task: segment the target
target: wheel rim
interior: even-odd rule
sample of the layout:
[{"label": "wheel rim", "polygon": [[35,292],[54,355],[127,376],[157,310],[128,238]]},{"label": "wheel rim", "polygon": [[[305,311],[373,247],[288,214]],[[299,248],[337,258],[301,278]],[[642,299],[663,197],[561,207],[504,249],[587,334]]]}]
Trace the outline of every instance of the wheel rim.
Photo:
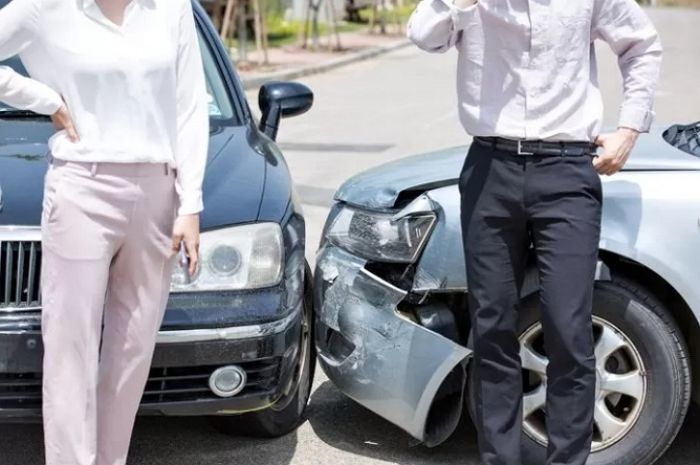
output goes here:
[{"label": "wheel rim", "polygon": [[[309,355],[311,348],[311,331],[309,319],[309,314],[306,301],[302,305],[302,313],[301,329],[299,362],[296,367],[293,381],[291,385],[295,388],[286,394],[277,402],[271,408],[272,410],[279,411],[283,410],[289,406],[298,391],[303,388],[304,390],[308,389],[305,378],[305,373],[307,372],[310,361]],[[299,402],[306,402],[305,395],[300,397]]]},{"label": "wheel rim", "polygon": [[[597,378],[594,417],[594,431],[592,447],[593,452],[604,450],[622,439],[633,427],[639,418],[647,391],[647,380],[642,359],[637,349],[627,336],[607,320],[594,316],[593,320]],[[546,371],[548,360],[543,348],[543,334],[542,325],[538,322],[526,330],[519,338],[524,382],[523,415],[523,430],[530,438],[544,446],[548,443],[544,420],[544,412],[547,382]]]}]

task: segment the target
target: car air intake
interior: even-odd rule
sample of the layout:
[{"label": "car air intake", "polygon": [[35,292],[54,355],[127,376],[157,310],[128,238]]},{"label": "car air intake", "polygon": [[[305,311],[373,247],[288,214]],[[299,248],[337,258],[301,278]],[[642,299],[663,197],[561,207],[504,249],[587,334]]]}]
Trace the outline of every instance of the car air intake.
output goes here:
[{"label": "car air intake", "polygon": [[10,309],[24,310],[33,308],[37,308],[41,306],[39,277],[41,265],[41,243],[37,241],[1,241],[0,246],[0,311]]}]

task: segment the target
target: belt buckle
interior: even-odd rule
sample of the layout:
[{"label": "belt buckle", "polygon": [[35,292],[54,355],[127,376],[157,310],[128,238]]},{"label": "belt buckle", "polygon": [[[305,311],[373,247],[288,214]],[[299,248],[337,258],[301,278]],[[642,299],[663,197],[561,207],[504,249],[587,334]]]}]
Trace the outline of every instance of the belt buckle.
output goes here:
[{"label": "belt buckle", "polygon": [[517,154],[523,156],[531,156],[536,154],[533,152],[526,152],[522,150],[522,140],[517,140]]}]

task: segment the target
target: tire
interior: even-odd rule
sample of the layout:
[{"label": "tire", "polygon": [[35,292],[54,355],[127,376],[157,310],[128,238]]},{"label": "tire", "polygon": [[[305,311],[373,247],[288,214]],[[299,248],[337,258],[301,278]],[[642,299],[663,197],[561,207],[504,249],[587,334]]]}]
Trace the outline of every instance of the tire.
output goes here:
[{"label": "tire", "polygon": [[316,358],[313,329],[314,320],[311,270],[307,262],[305,272],[305,284],[303,310],[302,343],[303,355],[297,368],[298,372],[291,391],[274,405],[263,410],[234,416],[221,416],[212,418],[213,425],[221,432],[231,435],[267,438],[274,438],[286,435],[295,430],[305,419],[305,414],[311,392],[315,372]]},{"label": "tire", "polygon": [[[595,288],[593,309],[596,346],[602,345],[603,327],[614,332],[606,332],[606,340],[626,341],[625,345],[605,359],[606,363],[596,362],[600,370],[602,366],[607,373],[621,374],[634,372],[637,361],[644,376],[634,376],[636,392],[644,394],[637,397],[613,393],[606,396],[606,407],[626,426],[607,438],[603,437],[597,420],[592,452],[587,465],[651,465],[659,459],[672,443],[684,421],[690,401],[691,376],[688,361],[688,351],[677,325],[666,307],[649,292],[626,278],[615,276],[611,282],[597,282]],[[546,448],[542,411],[537,411],[523,420],[523,448],[525,463],[544,463]],[[523,301],[519,326],[522,352],[526,342],[536,341],[540,317],[538,300],[536,296]],[[532,371],[524,370],[525,397],[536,393],[537,381]],[[470,388],[469,409],[473,419],[474,397]],[[531,346],[541,355],[545,355],[540,341]]]}]

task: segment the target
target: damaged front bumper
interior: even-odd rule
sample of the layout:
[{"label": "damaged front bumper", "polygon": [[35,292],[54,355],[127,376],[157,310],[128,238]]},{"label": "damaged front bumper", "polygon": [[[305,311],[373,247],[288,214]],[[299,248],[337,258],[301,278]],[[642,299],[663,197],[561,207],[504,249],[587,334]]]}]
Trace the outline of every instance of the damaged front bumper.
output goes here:
[{"label": "damaged front bumper", "polygon": [[471,353],[468,349],[418,324],[397,308],[408,294],[367,270],[366,261],[328,244],[318,253],[315,277],[315,294],[317,314],[316,340],[321,366],[332,382],[344,393],[362,405],[405,430],[414,437],[429,446],[439,444],[452,433],[459,420],[466,376],[466,364]]}]

